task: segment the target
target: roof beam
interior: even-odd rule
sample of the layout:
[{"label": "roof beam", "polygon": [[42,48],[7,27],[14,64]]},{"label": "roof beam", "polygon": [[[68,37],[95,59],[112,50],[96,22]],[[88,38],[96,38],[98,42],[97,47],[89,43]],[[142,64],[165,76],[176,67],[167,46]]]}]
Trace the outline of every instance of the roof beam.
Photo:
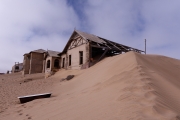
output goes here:
[{"label": "roof beam", "polygon": [[121,51],[121,49],[109,41],[107,42],[109,43]]}]

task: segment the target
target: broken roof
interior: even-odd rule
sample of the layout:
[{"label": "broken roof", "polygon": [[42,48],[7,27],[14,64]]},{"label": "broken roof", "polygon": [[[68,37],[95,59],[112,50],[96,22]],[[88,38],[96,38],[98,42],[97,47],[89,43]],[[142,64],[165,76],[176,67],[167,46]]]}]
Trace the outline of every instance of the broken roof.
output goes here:
[{"label": "broken roof", "polygon": [[101,39],[97,36],[92,34],[87,33],[76,30],[74,31],[76,32],[84,38],[84,39],[96,42],[101,44],[106,43],[105,41]]},{"label": "broken roof", "polygon": [[95,35],[83,32],[78,30],[74,30],[74,31],[68,41],[63,51],[61,52],[64,53],[67,51],[68,47],[73,39],[72,39],[74,35],[78,34],[85,39],[85,40],[94,42],[101,46],[101,45],[107,47],[109,49],[113,49],[111,48],[119,49],[117,50],[124,52],[133,51],[140,52],[138,53],[144,52],[144,51],[131,47],[121,44],[111,41]]}]

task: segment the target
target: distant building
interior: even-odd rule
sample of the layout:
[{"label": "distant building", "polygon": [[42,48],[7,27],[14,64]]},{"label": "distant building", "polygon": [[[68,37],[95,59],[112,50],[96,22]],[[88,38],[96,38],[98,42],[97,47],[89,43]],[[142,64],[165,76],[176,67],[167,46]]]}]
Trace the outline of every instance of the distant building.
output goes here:
[{"label": "distant building", "polygon": [[23,70],[23,63],[15,62],[15,64],[12,68],[12,73],[14,73],[19,72]]}]

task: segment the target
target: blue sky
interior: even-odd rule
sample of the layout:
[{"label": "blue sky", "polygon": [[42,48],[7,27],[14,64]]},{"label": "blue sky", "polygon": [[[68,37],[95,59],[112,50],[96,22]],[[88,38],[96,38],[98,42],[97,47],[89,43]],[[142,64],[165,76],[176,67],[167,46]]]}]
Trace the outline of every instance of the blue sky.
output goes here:
[{"label": "blue sky", "polygon": [[23,62],[23,54],[38,49],[48,49],[58,51],[62,51],[70,36],[75,28],[82,31],[87,32],[130,46],[144,50],[144,39],[147,39],[147,54],[158,54],[180,59],[179,47],[180,43],[180,5],[180,1],[178,0],[169,1],[159,0],[151,0],[147,1],[143,0],[113,0],[109,1],[99,0],[35,0],[1,0],[0,3],[0,64],[0,72],[5,72],[11,69],[15,62]]}]

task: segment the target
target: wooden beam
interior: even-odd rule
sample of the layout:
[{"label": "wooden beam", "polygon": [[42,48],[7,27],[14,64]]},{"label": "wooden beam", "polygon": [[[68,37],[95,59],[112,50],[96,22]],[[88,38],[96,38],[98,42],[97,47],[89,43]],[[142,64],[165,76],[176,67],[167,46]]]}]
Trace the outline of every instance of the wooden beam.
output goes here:
[{"label": "wooden beam", "polygon": [[121,49],[109,41],[108,40],[109,43],[118,49],[121,50]]},{"label": "wooden beam", "polygon": [[109,49],[105,49],[105,51],[104,52],[98,60],[98,62],[103,58]]},{"label": "wooden beam", "polygon": [[106,47],[94,45],[91,45],[91,47],[102,48],[102,49],[105,48],[106,50]]}]

